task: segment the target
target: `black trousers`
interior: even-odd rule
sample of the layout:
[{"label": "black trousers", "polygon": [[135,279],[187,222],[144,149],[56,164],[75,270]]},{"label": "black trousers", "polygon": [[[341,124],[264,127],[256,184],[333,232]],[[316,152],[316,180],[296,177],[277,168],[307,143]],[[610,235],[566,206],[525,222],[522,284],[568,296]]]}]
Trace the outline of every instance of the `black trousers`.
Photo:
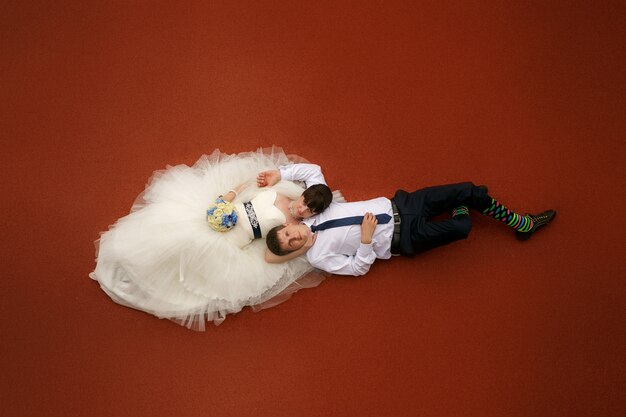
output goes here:
[{"label": "black trousers", "polygon": [[443,213],[450,213],[454,208],[464,205],[474,209],[482,211],[487,207],[488,199],[485,187],[480,188],[470,182],[430,187],[411,192],[398,190],[392,199],[397,206],[401,219],[399,248],[392,248],[392,252],[408,256],[413,256],[417,254],[458,240],[467,238],[472,226],[470,216],[459,216],[447,220],[437,221],[431,221],[433,217]]}]

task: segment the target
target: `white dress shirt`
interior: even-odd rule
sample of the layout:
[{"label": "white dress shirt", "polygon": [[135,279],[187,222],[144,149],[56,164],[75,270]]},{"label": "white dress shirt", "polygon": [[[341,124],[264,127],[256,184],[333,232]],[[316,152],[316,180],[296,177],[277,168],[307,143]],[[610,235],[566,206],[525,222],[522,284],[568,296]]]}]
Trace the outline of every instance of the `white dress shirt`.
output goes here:
[{"label": "white dress shirt", "polygon": [[[307,258],[313,267],[335,274],[360,276],[366,274],[376,259],[388,259],[392,256],[390,251],[394,228],[393,220],[387,224],[377,224],[371,244],[361,244],[361,225],[342,226],[318,231],[316,241],[306,254]],[[346,203],[332,203],[323,213],[302,221],[309,227],[330,220],[346,217],[361,216],[368,212],[375,214],[387,213],[393,219],[393,213],[390,200],[383,197],[365,201]]]},{"label": "white dress shirt", "polygon": [[[389,259],[391,255],[391,244],[394,228],[393,220],[388,223],[377,225],[371,243],[367,244],[361,243],[361,224],[331,228],[324,230],[318,231],[316,241],[306,254],[308,260],[314,267],[334,274],[359,276],[367,273],[376,259]],[[303,221],[309,227],[320,224],[328,220],[356,216],[362,216],[369,211],[375,215],[386,213],[393,219],[393,212],[390,199],[382,197],[366,201],[343,203],[332,202],[324,212]],[[296,180],[305,181],[307,186],[326,183],[319,166],[311,164],[294,164],[280,167],[281,179],[286,180]]]},{"label": "white dress shirt", "polygon": [[282,166],[279,169],[282,180],[293,181],[304,181],[306,188],[318,184],[322,184],[326,185],[326,182],[321,170],[320,166],[313,164],[294,164],[290,165]]}]

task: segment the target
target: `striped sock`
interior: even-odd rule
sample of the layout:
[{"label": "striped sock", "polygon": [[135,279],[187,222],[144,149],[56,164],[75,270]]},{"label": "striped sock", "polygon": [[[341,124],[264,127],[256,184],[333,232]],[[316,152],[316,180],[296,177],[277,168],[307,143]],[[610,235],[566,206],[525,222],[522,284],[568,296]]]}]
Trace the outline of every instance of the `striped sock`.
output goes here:
[{"label": "striped sock", "polygon": [[491,200],[491,205],[485,209],[482,213],[502,222],[507,224],[507,225],[520,232],[527,232],[531,230],[533,226],[533,220],[528,216],[522,216],[512,211],[493,198],[489,197]]},{"label": "striped sock", "polygon": [[469,215],[469,211],[467,206],[460,206],[453,209],[452,214],[452,216],[453,218],[457,216],[464,215]]}]

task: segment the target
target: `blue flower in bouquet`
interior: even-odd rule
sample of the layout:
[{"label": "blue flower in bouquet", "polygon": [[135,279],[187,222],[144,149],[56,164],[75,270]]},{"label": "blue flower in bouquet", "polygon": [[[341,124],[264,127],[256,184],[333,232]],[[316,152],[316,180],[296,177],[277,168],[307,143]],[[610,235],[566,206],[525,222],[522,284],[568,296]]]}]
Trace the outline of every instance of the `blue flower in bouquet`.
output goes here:
[{"label": "blue flower in bouquet", "polygon": [[213,229],[220,232],[226,232],[236,225],[238,217],[234,204],[226,201],[219,197],[212,206],[207,209],[207,221],[209,226]]}]

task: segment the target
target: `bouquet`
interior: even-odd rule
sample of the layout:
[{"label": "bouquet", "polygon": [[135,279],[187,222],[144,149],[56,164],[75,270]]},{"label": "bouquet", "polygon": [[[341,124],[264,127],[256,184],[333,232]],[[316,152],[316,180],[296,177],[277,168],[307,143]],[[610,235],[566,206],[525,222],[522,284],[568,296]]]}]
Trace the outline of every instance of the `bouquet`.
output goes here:
[{"label": "bouquet", "polygon": [[233,203],[223,200],[221,197],[215,200],[215,204],[207,209],[207,221],[209,226],[213,229],[220,232],[226,232],[236,225],[238,217],[237,212]]}]

